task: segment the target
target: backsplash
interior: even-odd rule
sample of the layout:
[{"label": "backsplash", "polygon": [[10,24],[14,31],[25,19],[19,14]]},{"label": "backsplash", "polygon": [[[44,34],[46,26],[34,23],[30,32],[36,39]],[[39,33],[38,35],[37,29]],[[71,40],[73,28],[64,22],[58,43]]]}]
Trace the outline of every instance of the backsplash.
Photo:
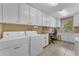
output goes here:
[{"label": "backsplash", "polygon": [[25,25],[13,24],[9,24],[3,23],[5,24],[0,24],[0,38],[4,37],[3,36],[3,32],[11,32],[24,31],[37,31],[38,34],[46,34],[50,32],[52,31],[49,31],[54,29],[50,27],[37,26],[34,27],[34,24],[33,26],[31,25]]},{"label": "backsplash", "polygon": [[74,27],[74,31],[75,33],[79,33],[79,27]]}]

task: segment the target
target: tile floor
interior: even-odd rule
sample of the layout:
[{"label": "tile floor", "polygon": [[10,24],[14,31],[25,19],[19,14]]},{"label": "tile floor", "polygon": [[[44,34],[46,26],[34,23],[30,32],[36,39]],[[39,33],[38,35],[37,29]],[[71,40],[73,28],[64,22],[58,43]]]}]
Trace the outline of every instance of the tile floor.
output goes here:
[{"label": "tile floor", "polygon": [[52,43],[48,46],[44,48],[43,47],[43,51],[40,56],[75,56],[74,49],[74,44],[73,43],[63,42],[59,41],[55,41],[55,44],[52,44]]}]

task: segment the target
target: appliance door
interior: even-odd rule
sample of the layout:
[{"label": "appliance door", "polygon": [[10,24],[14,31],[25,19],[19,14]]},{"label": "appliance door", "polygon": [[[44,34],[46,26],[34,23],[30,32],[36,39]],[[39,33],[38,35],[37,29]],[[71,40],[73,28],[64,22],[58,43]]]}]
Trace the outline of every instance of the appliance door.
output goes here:
[{"label": "appliance door", "polygon": [[30,40],[30,45],[31,43],[30,48],[31,46],[30,50],[31,49],[30,55],[33,56],[39,55],[42,51],[42,41],[40,37],[41,36],[34,36],[36,37],[31,37]]}]

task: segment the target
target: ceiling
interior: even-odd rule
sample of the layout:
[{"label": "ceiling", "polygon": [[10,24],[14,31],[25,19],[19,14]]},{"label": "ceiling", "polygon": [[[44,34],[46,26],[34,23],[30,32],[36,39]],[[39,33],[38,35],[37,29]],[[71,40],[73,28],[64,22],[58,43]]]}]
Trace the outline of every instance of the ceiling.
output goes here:
[{"label": "ceiling", "polygon": [[[49,15],[54,16],[52,17],[60,18],[72,16],[79,12],[79,3],[58,3],[58,5],[56,6],[52,6],[48,5],[51,3],[29,3],[29,5],[30,5],[48,14]],[[63,10],[67,10],[66,11],[65,13],[67,14],[62,13],[62,14],[58,12]]]}]

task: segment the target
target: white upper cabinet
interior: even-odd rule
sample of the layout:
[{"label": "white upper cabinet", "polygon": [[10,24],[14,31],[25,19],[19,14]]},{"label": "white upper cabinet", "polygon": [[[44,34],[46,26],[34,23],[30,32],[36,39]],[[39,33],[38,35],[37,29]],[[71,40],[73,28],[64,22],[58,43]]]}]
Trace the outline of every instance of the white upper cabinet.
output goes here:
[{"label": "white upper cabinet", "polygon": [[60,19],[56,19],[56,27],[61,27],[61,20]]},{"label": "white upper cabinet", "polygon": [[21,25],[22,24],[29,24],[30,20],[30,15],[29,8],[30,6],[26,4],[22,3],[20,5],[20,21],[19,19]]},{"label": "white upper cabinet", "polygon": [[73,17],[73,26],[79,26],[79,14],[75,15]]},{"label": "white upper cabinet", "polygon": [[43,15],[43,26],[47,26],[47,16],[44,12]]},{"label": "white upper cabinet", "polygon": [[50,27],[56,27],[56,19],[51,16],[50,17]]},{"label": "white upper cabinet", "polygon": [[53,23],[53,27],[56,27],[57,23],[56,24],[56,19],[52,17]]},{"label": "white upper cabinet", "polygon": [[2,23],[2,7],[0,3],[0,23]]},{"label": "white upper cabinet", "polygon": [[47,14],[47,26],[50,27],[50,18]]},{"label": "white upper cabinet", "polygon": [[51,16],[50,17],[50,27],[53,27],[53,20]]},{"label": "white upper cabinet", "polygon": [[4,3],[3,6],[3,22],[6,23],[18,23],[18,4],[16,3]]},{"label": "white upper cabinet", "polygon": [[30,25],[37,25],[36,14],[36,9],[30,6]]},{"label": "white upper cabinet", "polygon": [[42,12],[38,10],[37,13],[37,24],[38,26],[42,26],[43,25],[42,20],[43,22],[42,13]]}]

